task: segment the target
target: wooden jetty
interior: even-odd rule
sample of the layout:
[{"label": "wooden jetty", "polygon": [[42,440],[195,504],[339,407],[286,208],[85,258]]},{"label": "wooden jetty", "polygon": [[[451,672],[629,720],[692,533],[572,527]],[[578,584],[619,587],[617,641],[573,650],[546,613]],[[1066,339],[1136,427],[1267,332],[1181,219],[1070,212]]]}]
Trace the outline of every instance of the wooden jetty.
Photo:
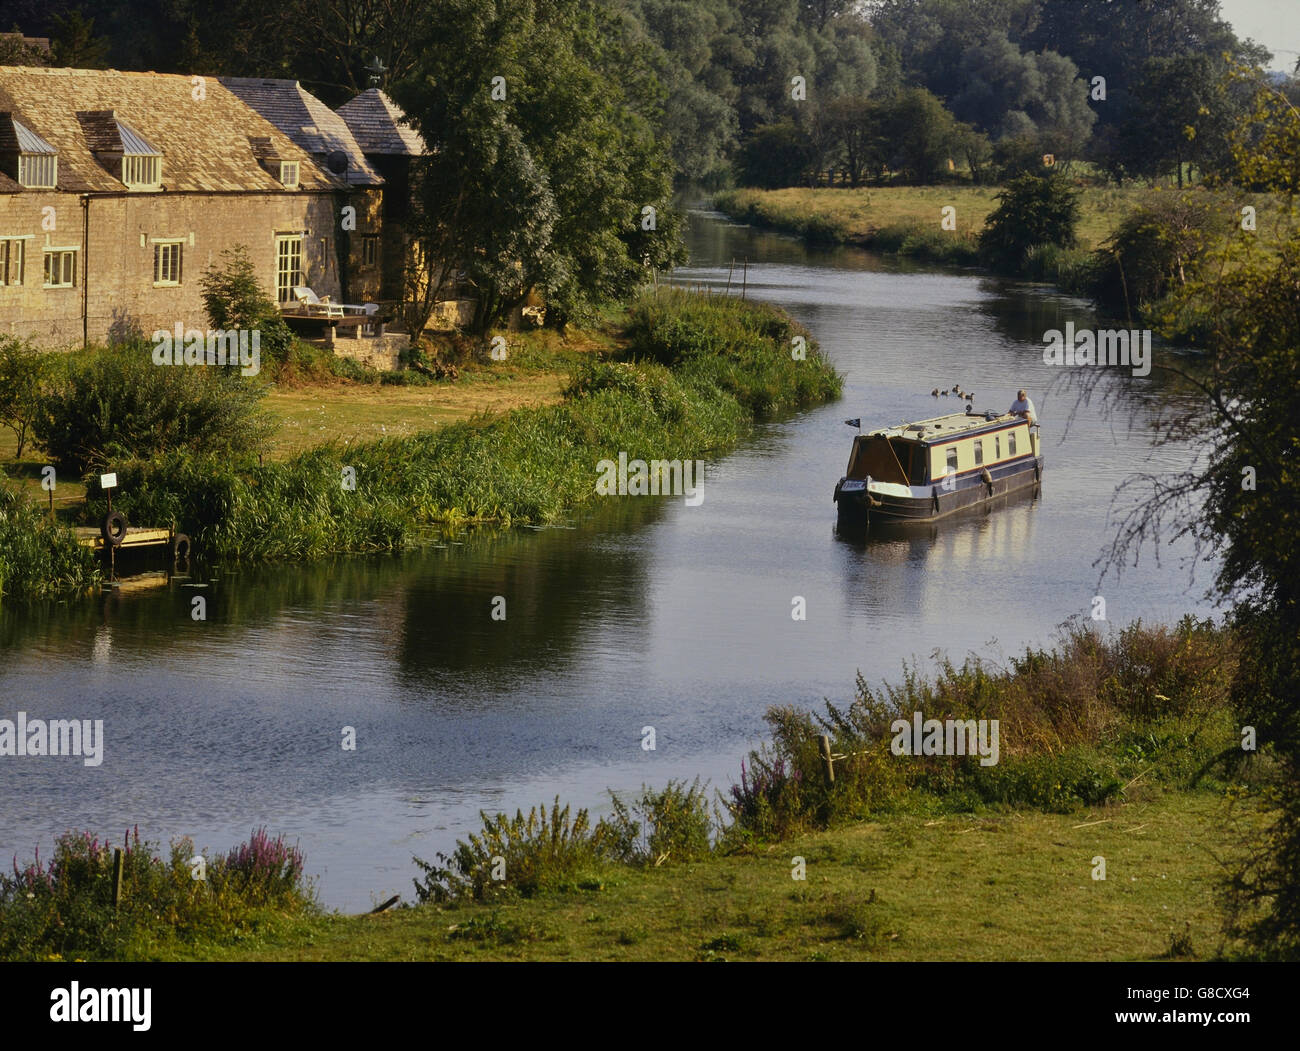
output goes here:
[{"label": "wooden jetty", "polygon": [[[130,549],[159,546],[168,548],[172,547],[174,535],[170,528],[128,527],[119,547],[123,549]],[[98,551],[103,551],[105,544],[101,529],[93,527],[76,527],[75,532],[79,543]]]}]

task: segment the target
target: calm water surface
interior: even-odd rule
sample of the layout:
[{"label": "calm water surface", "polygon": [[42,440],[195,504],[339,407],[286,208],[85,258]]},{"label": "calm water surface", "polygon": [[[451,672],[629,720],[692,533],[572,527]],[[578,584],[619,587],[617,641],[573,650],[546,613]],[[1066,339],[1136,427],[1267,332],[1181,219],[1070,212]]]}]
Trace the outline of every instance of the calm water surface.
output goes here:
[{"label": "calm water surface", "polygon": [[[477,812],[561,798],[604,811],[607,792],[699,774],[724,789],[762,733],[768,705],[849,699],[858,670],[870,681],[898,679],[904,660],[979,650],[996,658],[1051,639],[1056,626],[1104,595],[1112,624],[1211,612],[1202,597],[1208,572],[1191,581],[1178,546],[1102,582],[1096,562],[1114,531],[1107,518],[1116,486],[1137,471],[1181,468],[1191,451],[1152,448],[1142,428],[1160,391],[1154,380],[1125,377],[1107,385],[1103,400],[1121,408],[1122,424],[1102,418],[1101,403],[1076,408],[1040,355],[1044,329],[1094,323],[1086,304],[1029,286],[1007,285],[976,274],[917,271],[852,250],[813,253],[792,240],[693,215],[690,264],[674,280],[721,290],[745,284],[746,295],[779,303],[809,327],[846,379],[844,400],[764,426],[743,449],[707,466],[703,504],[627,499],[562,528],[470,533],[443,547],[399,557],[355,558],[311,567],[213,572],[205,624],[190,621],[191,588],[172,585],[46,609],[0,612],[0,717],[104,719],[105,762],[90,769],[74,758],[0,760],[0,859],[26,858],[67,828],[112,832],[135,824],[155,842],[187,834],[211,852],[227,849],[261,824],[300,843],[326,905],[354,912],[411,887],[413,853],[430,859],[477,825]],[[835,537],[832,491],[847,458],[853,416],[868,427],[936,414],[933,386],[975,389],[977,406],[1006,409],[1020,385],[1029,388],[1042,422],[1047,469],[1039,498],[904,539],[863,544]],[[492,596],[508,597],[508,621],[490,619]],[[340,749],[342,726],[356,727],[357,751]],[[805,597],[807,621],[791,621],[792,597]],[[641,750],[642,727],[655,726],[657,750]]]}]

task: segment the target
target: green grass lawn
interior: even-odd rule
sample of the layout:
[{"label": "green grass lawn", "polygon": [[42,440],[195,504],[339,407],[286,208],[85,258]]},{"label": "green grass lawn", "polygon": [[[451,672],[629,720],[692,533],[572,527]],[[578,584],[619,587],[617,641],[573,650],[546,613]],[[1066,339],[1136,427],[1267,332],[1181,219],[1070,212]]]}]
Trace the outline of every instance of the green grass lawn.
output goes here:
[{"label": "green grass lawn", "polygon": [[[1209,958],[1220,945],[1214,887],[1236,832],[1260,827],[1259,811],[1208,792],[1155,792],[1120,806],[1066,815],[1020,812],[999,816],[900,816],[794,839],[741,854],[646,870],[618,868],[595,873],[578,890],[500,905],[400,908],[375,916],[338,916],[286,921],[233,945],[215,946],[183,957],[230,960],[984,960],[1147,960],[1168,956],[1172,937],[1189,935],[1193,957]],[[1106,880],[1092,879],[1094,856],[1106,860]],[[806,880],[792,879],[792,858],[806,861]]]}]

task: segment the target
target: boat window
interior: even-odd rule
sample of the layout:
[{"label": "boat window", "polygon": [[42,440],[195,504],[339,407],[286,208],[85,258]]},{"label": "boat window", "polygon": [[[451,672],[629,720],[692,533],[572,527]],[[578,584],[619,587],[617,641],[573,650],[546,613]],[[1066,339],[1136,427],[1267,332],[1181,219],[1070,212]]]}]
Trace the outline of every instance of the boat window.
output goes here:
[{"label": "boat window", "polygon": [[1001,448],[1001,440],[1000,435],[995,437],[995,461],[1002,459]]},{"label": "boat window", "polygon": [[870,477],[876,481],[907,484],[907,477],[888,439],[882,437],[862,436],[857,439],[847,474],[850,479],[861,480]]},{"label": "boat window", "polygon": [[982,465],[984,461],[984,446],[982,438],[974,440],[975,465]]},{"label": "boat window", "polygon": [[954,446],[947,447],[947,472],[950,474],[956,473],[958,460],[957,448]]},{"label": "boat window", "polygon": [[1008,434],[1008,455],[1013,457],[1016,453],[1016,436],[1014,431],[1010,431]]}]

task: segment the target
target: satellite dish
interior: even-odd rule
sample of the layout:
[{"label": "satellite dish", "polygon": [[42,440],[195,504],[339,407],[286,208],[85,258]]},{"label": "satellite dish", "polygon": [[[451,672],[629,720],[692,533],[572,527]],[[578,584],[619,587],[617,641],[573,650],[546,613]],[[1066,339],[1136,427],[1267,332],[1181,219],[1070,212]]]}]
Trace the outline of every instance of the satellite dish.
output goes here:
[{"label": "satellite dish", "polygon": [[346,153],[340,150],[336,150],[329,153],[326,160],[326,166],[331,173],[337,176],[343,175],[347,170],[349,166],[349,159]]}]

